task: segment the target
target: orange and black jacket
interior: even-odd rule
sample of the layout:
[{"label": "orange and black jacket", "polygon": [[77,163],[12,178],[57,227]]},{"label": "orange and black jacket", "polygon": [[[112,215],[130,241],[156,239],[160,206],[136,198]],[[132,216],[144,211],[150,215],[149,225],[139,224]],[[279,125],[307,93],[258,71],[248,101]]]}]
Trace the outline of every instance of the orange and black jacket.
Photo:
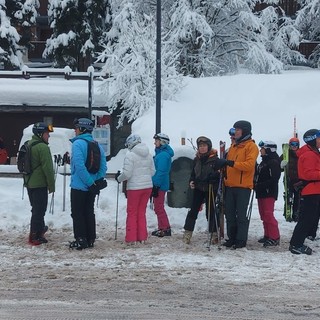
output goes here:
[{"label": "orange and black jacket", "polygon": [[253,184],[254,178],[256,161],[259,153],[258,148],[253,139],[249,139],[238,144],[236,143],[231,146],[228,152],[227,156],[227,160],[235,161],[233,167],[227,166],[226,171],[225,186],[230,187],[253,188]]}]

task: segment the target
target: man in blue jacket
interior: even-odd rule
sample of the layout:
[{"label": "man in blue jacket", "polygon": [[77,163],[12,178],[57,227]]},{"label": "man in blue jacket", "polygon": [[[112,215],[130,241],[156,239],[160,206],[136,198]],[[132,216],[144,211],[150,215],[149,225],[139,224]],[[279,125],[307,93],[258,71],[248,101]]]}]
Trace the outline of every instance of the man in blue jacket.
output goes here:
[{"label": "man in blue jacket", "polygon": [[169,145],[170,140],[167,134],[159,133],[154,135],[155,143],[155,152],[154,161],[156,172],[152,178],[153,184],[152,195],[154,203],[154,209],[157,216],[158,222],[158,229],[152,232],[153,237],[154,236],[162,237],[167,236],[171,236],[171,229],[168,217],[164,207],[165,195],[169,189],[170,185],[170,174],[172,158],[174,155],[174,151]]},{"label": "man in blue jacket", "polygon": [[103,149],[99,144],[100,154],[100,165],[98,171],[94,173],[89,172],[86,164],[89,145],[89,141],[93,141],[92,133],[94,125],[91,119],[84,118],[74,120],[75,131],[76,137],[70,140],[72,142],[71,169],[71,216],[73,220],[73,229],[75,241],[71,242],[70,248],[80,250],[90,247],[93,247],[96,237],[96,224],[94,210],[95,197],[99,192],[101,188],[100,184],[105,176],[107,170],[107,166],[105,154]]}]

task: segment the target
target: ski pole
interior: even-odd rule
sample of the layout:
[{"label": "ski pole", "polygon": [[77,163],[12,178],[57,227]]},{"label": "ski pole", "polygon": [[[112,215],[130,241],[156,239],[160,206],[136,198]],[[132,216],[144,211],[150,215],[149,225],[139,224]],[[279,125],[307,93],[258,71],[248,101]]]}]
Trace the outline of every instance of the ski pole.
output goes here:
[{"label": "ski pole", "polygon": [[212,190],[212,184],[209,184],[209,188],[208,203],[208,209],[207,207],[208,213],[208,237],[207,248],[210,252],[210,247],[211,243],[212,233],[210,231],[211,215],[211,204]]},{"label": "ski pole", "polygon": [[253,200],[255,192],[253,189],[251,193],[251,198],[249,204],[246,216],[248,220],[250,220],[252,212]]},{"label": "ski pole", "polygon": [[118,220],[118,215],[119,199],[119,187],[120,183],[118,183],[117,188],[117,193],[116,208],[116,212],[115,227],[115,240],[117,240],[117,236]]},{"label": "ski pole", "polygon": [[63,184],[63,209],[62,209],[64,213],[65,209],[66,195],[66,163],[64,160],[64,168],[63,175],[64,173]]}]

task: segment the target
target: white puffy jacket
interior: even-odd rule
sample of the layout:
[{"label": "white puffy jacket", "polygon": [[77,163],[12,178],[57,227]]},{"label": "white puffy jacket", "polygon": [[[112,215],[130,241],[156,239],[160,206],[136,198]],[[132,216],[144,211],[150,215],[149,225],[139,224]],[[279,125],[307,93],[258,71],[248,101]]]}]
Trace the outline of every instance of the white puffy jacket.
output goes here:
[{"label": "white puffy jacket", "polygon": [[151,188],[153,185],[152,181],[152,177],[155,173],[154,161],[151,155],[147,146],[143,143],[139,143],[132,148],[132,149],[128,151],[125,157],[122,172],[118,178],[118,181],[121,182],[127,180],[127,190],[137,190]]}]

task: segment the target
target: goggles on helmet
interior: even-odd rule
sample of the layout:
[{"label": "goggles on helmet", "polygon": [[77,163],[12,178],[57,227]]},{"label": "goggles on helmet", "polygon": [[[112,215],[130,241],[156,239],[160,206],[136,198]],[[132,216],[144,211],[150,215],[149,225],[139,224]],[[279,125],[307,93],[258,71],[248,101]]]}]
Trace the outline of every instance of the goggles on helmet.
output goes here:
[{"label": "goggles on helmet", "polygon": [[299,147],[299,142],[295,141],[293,141],[289,143],[289,146],[292,147]]},{"label": "goggles on helmet", "polygon": [[261,148],[266,148],[264,149],[268,148],[277,149],[277,145],[273,143],[269,142],[266,142],[261,140],[258,145]]},{"label": "goggles on helmet", "polygon": [[318,132],[313,135],[307,136],[303,138],[306,143],[316,139],[317,138],[319,138],[320,136],[320,129]]},{"label": "goggles on helmet", "polygon": [[196,142],[198,146],[201,142],[202,143],[206,144],[210,143],[209,139],[205,137],[199,137]]}]

